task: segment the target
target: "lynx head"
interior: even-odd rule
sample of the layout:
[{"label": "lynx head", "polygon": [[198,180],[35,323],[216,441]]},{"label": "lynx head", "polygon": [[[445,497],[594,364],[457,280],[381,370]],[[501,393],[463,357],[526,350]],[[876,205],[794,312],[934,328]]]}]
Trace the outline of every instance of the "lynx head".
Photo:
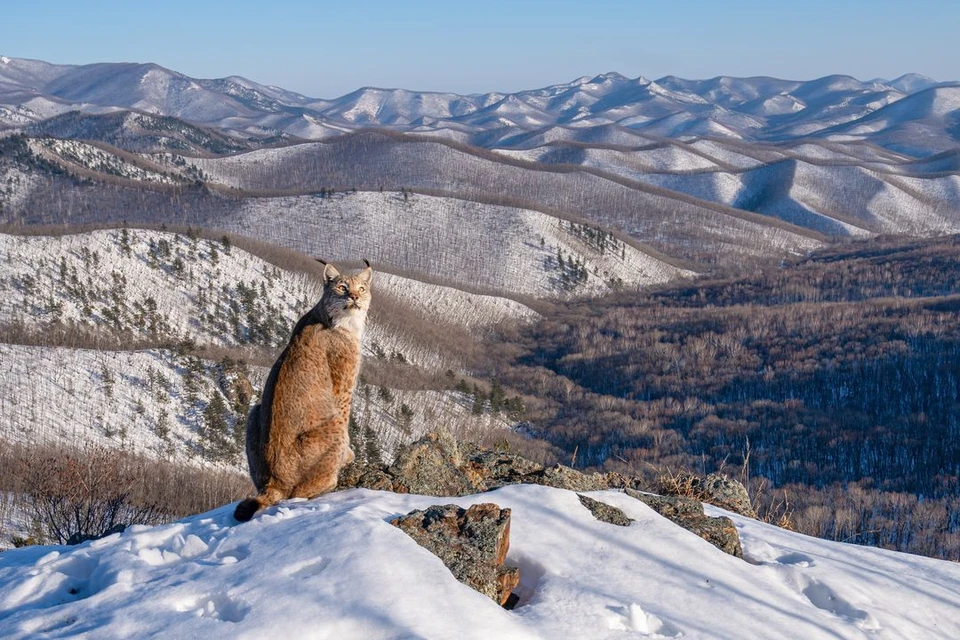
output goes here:
[{"label": "lynx head", "polygon": [[323,308],[330,319],[333,328],[343,328],[355,334],[358,338],[362,337],[367,313],[371,300],[372,269],[367,261],[367,268],[354,275],[343,275],[331,264],[326,265],[324,271],[324,290],[321,300]]}]

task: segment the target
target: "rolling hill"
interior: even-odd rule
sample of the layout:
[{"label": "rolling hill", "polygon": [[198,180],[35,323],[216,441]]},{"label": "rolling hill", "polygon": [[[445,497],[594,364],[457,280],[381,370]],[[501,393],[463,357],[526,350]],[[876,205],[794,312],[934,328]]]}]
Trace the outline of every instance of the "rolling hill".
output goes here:
[{"label": "rolling hill", "polygon": [[[941,392],[942,407],[931,400],[929,379],[952,380],[954,344],[938,332],[953,328],[954,292],[946,286],[920,296],[899,273],[930,281],[955,272],[952,243],[936,237],[960,232],[959,86],[909,74],[891,81],[832,76],[802,82],[772,78],[631,79],[612,72],[528,91],[471,95],[364,87],[341,98],[319,99],[240,78],[195,79],[154,64],[62,65],[0,57],[0,353],[0,412],[11,417],[3,439],[26,445],[93,442],[198,466],[239,468],[243,417],[293,323],[318,297],[316,257],[352,266],[367,257],[377,269],[376,298],[354,418],[357,443],[374,443],[387,458],[396,446],[437,424],[551,461],[569,457],[583,466],[731,466],[754,441],[753,468],[776,487],[804,493],[795,503],[806,529],[837,537],[849,534],[849,513],[863,515],[862,540],[944,556],[956,550],[957,522],[944,520],[955,470],[931,451],[941,429],[956,429],[948,415],[956,394]],[[915,403],[881,415],[871,413],[878,380],[908,384]],[[889,533],[890,512],[940,527]],[[873,254],[898,266],[877,266],[864,285],[858,278]],[[863,503],[841,505],[843,483],[855,483]],[[921,480],[918,459],[937,467]],[[839,371],[860,382],[843,386]],[[760,289],[763,299],[737,297]]]}]

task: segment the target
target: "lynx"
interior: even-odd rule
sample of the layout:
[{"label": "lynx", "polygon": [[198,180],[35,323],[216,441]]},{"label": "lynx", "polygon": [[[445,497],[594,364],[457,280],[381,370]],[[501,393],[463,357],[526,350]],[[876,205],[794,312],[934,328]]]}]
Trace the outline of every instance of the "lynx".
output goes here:
[{"label": "lynx", "polygon": [[266,381],[261,400],[250,412],[247,425],[246,450],[251,476],[259,495],[240,502],[233,514],[237,521],[247,521],[260,509],[292,497],[311,498],[334,489],[341,468],[355,459],[349,441],[348,426],[352,395],[360,364],[360,344],[371,299],[372,267],[368,267],[354,276],[343,275],[332,265],[326,265],[324,272],[324,290],[319,302],[297,322],[287,346],[274,365]]}]

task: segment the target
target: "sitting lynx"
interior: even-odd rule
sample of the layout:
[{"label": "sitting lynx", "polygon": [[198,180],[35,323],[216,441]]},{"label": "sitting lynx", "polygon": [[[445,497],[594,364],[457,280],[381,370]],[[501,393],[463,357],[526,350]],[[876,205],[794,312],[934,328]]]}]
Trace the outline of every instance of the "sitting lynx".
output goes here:
[{"label": "sitting lynx", "polygon": [[324,270],[324,290],[319,303],[298,321],[287,346],[271,370],[264,387],[261,403],[251,410],[247,423],[246,450],[252,479],[259,495],[240,501],[233,516],[239,521],[247,521],[260,509],[291,497],[311,498],[335,488],[340,469],[355,458],[349,444],[348,425],[352,394],[360,363],[360,343],[371,298],[372,270],[368,263],[366,269],[353,276],[344,276],[330,264]]}]

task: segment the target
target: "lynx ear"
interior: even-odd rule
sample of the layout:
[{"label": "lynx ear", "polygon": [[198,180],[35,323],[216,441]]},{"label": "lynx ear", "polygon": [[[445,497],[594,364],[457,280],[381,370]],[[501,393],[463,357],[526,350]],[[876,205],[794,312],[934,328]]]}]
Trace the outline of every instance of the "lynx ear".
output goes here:
[{"label": "lynx ear", "polygon": [[357,273],[357,278],[364,282],[365,284],[369,285],[372,279],[372,275],[373,271],[368,261],[364,260],[367,267],[358,274]]},{"label": "lynx ear", "polygon": [[327,282],[331,281],[339,277],[340,275],[339,271],[331,264],[326,264],[324,271],[324,277]]}]

